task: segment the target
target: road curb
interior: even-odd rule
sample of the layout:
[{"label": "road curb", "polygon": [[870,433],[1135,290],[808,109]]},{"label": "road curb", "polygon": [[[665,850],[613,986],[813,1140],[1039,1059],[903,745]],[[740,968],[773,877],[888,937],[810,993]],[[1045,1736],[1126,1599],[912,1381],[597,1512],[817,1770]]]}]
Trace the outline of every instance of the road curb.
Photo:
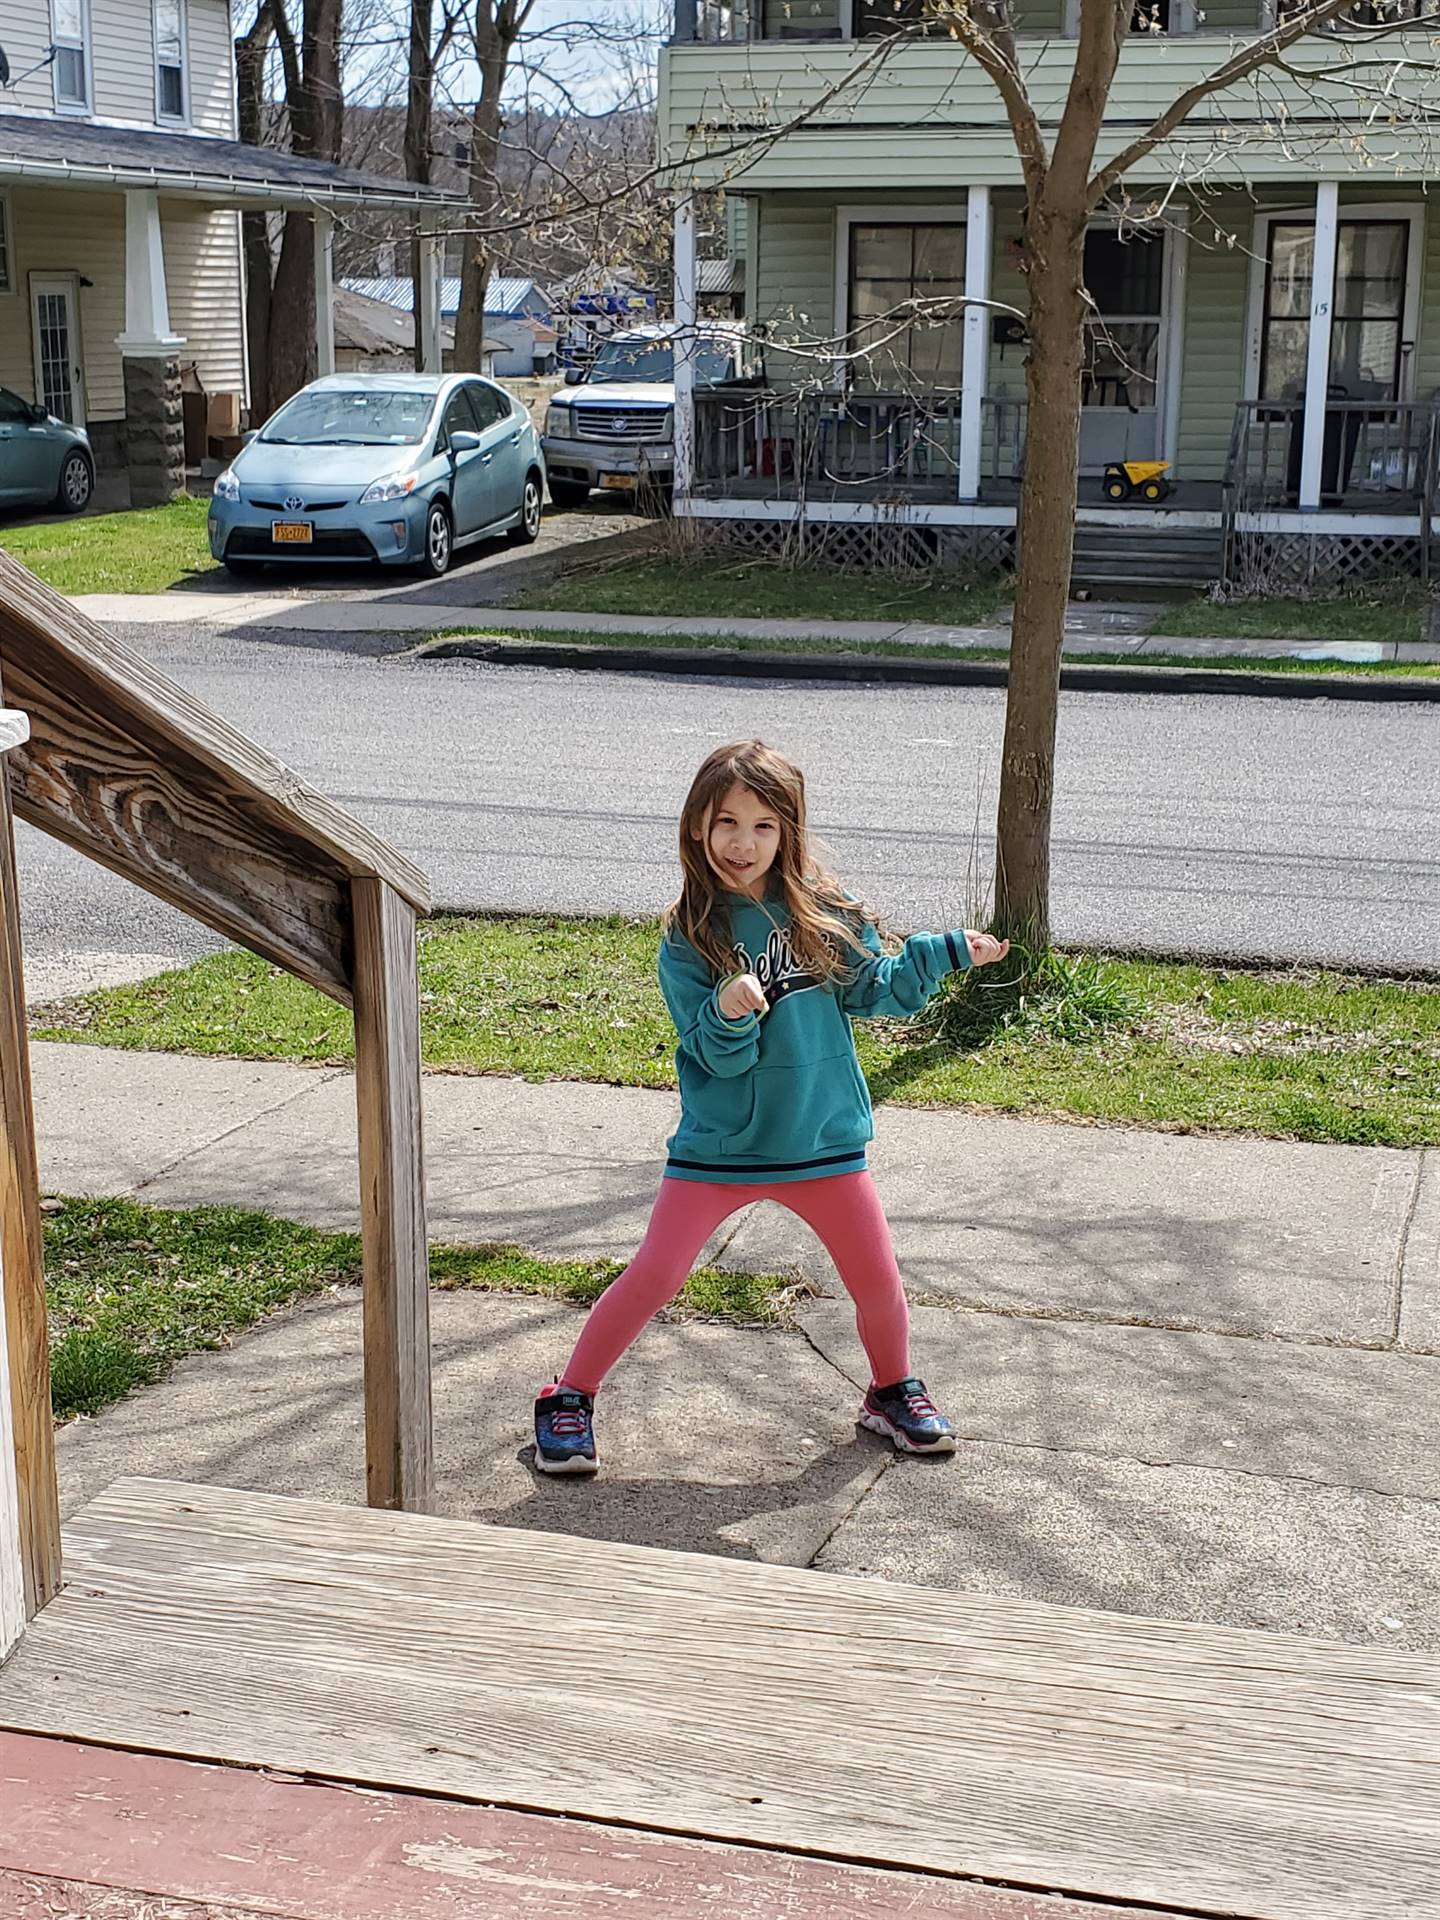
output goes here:
[{"label": "road curb", "polygon": [[[611,647],[464,636],[436,639],[413,649],[415,659],[471,659],[492,665],[622,673],[1002,688],[1009,682],[1007,663],[926,658],[922,655],[872,655],[730,650],[716,647],[672,648]],[[1217,693],[1252,697],[1440,704],[1440,680],[1269,672],[1263,669],[1188,668],[1138,662],[1112,665],[1061,664],[1061,688],[1072,691],[1174,694]]]}]

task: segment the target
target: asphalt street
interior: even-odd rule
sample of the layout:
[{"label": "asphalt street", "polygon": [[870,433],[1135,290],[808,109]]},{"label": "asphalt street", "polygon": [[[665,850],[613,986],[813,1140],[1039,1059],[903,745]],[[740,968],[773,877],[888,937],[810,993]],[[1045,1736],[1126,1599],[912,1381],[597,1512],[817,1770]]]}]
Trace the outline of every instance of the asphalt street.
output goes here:
[{"label": "asphalt street", "polygon": [[[713,744],[756,733],[796,756],[809,775],[813,818],[845,878],[903,928],[984,919],[1004,698],[998,691],[628,677],[411,660],[396,642],[327,640],[152,627],[119,635],[426,867],[443,906],[651,912],[674,891],[674,825],[690,773]],[[1066,693],[1055,782],[1054,919],[1059,939],[1121,948],[1405,969],[1440,968],[1440,716],[1432,706]],[[73,955],[186,956],[215,943],[175,913],[26,829],[20,851],[27,952],[34,972],[63,989]]]}]

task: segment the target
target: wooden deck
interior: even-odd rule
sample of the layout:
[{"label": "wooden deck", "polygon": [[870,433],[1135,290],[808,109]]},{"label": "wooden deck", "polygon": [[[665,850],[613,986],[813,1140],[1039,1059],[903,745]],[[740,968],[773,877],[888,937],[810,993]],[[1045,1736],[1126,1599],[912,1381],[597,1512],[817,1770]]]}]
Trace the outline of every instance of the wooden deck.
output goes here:
[{"label": "wooden deck", "polygon": [[1440,1910],[1440,1662],[1281,1636],[1174,1624],[245,1493],[134,1479],[118,1483],[66,1530],[66,1587],[35,1621],[0,1677],[0,1726],[719,1840],[1252,1920],[1414,1920]]}]

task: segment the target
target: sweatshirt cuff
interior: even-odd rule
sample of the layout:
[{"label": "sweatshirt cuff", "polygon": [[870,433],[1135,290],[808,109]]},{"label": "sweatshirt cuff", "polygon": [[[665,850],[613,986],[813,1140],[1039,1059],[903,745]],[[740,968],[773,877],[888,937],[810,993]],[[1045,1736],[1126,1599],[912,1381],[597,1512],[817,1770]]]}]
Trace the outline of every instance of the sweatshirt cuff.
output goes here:
[{"label": "sweatshirt cuff", "polygon": [[964,971],[969,969],[973,963],[964,930],[956,929],[945,933],[943,937],[950,964],[949,971]]},{"label": "sweatshirt cuff", "polygon": [[749,1010],[737,1020],[733,1020],[721,1009],[719,996],[729,981],[721,981],[711,993],[706,1003],[706,1010],[716,1031],[727,1038],[742,1038],[758,1026],[760,1016],[753,1010]]}]

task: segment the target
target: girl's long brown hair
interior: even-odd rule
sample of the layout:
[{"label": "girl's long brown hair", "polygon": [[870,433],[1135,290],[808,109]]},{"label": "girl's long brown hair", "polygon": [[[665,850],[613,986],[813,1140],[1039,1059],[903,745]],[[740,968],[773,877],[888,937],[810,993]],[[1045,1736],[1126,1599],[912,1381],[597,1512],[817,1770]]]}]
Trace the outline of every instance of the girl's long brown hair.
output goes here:
[{"label": "girl's long brown hair", "polygon": [[721,977],[732,970],[734,941],[722,883],[709,859],[708,838],[714,812],[736,782],[750,789],[776,817],[780,825],[779,848],[767,878],[769,894],[788,910],[788,935],[797,961],[816,979],[827,985],[850,977],[849,956],[865,953],[859,928],[873,917],[818,860],[807,830],[804,775],[792,761],[762,741],[750,740],[717,748],[702,764],[687,795],[680,821],[679,848],[683,879],[681,895],[665,912],[664,929],[684,937]]}]

